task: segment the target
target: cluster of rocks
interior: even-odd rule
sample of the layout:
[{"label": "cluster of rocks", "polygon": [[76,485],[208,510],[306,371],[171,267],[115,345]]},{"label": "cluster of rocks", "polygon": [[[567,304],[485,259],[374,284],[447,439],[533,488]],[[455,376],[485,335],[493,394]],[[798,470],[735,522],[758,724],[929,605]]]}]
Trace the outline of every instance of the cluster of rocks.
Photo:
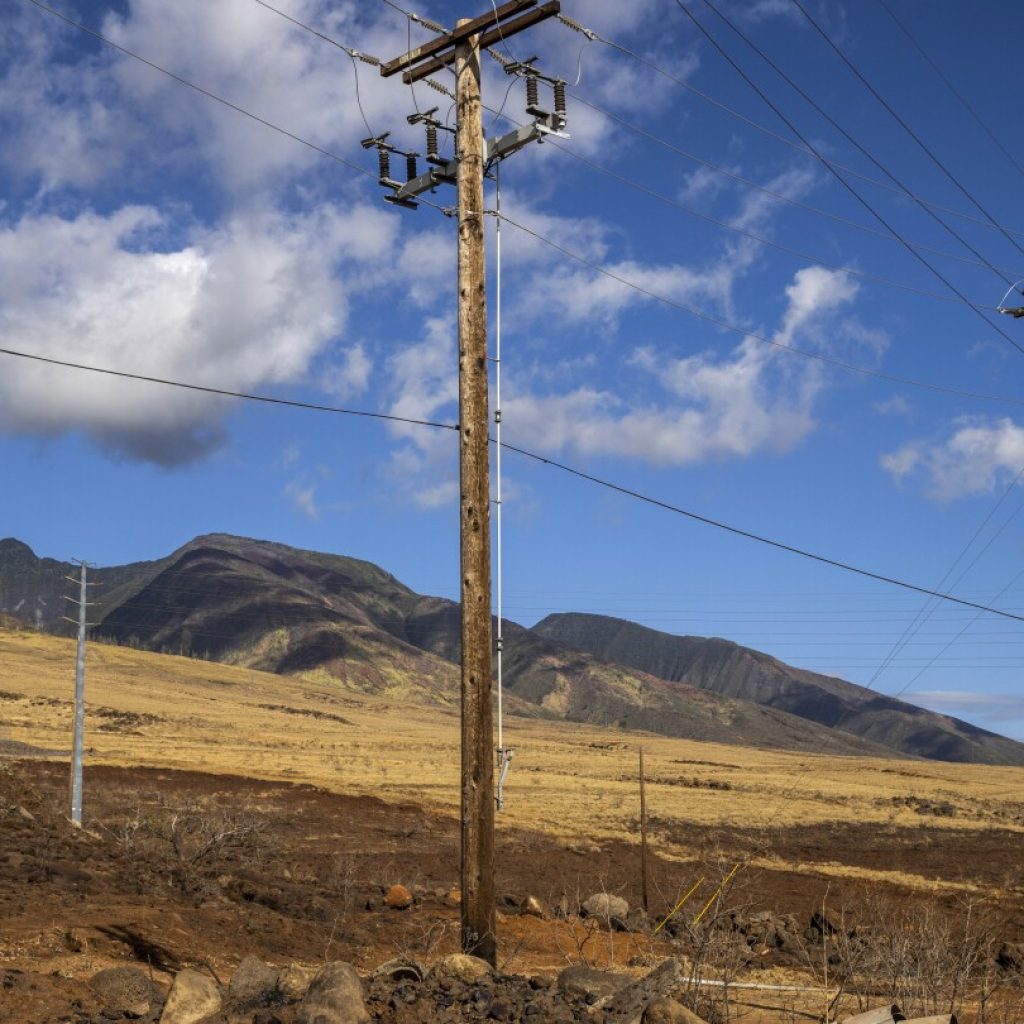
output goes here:
[{"label": "cluster of rocks", "polygon": [[120,966],[97,973],[89,985],[103,1008],[98,1016],[79,1015],[80,1024],[133,1019],[148,1024],[372,1024],[462,1024],[466,1022],[527,1022],[537,1024],[706,1024],[673,996],[681,981],[679,961],[670,958],[642,978],[576,966],[565,969],[557,978],[499,974],[485,962],[469,955],[451,954],[429,968],[404,957],[384,963],[364,981],[350,963],[337,961],[314,970],[293,965],[279,970],[251,956],[243,960],[225,987],[210,974],[188,969],[179,971],[167,993],[143,969]]}]

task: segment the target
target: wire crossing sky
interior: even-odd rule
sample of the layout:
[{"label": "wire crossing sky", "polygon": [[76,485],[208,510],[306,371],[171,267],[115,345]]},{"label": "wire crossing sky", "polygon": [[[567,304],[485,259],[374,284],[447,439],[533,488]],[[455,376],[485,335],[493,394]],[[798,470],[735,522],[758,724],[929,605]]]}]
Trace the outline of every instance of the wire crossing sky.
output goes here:
[{"label": "wire crossing sky", "polygon": [[[960,552],[956,596],[1021,617],[1019,491],[1024,458],[1022,323],[994,312],[1007,285],[1024,277],[1019,143],[999,128],[1015,120],[1015,11],[919,10],[909,2],[715,5],[753,49],[699,0],[685,2],[729,59],[673,4],[564,1],[565,17],[531,33],[543,72],[569,81],[569,141],[535,147],[503,171],[503,424],[509,444],[603,485],[593,490],[533,459],[511,461],[505,491],[507,613],[525,623],[571,608],[623,615],[669,631],[726,636],[810,669],[837,674],[1024,737],[1024,703],[1015,684],[1024,644],[1017,622],[895,591],[889,586],[644,508],[646,499],[936,592]],[[398,148],[424,152],[423,131],[406,117],[431,106],[451,125],[449,96],[380,77],[371,59],[401,52],[467,12],[446,2],[418,5],[419,23],[386,2],[344,6],[301,0],[160,3],[155,0],[17,0],[5,34],[0,114],[9,142],[0,161],[0,303],[4,348],[54,361],[5,357],[0,376],[0,440],[5,470],[0,530],[55,558],[78,554],[100,564],[161,556],[198,533],[222,530],[371,559],[423,593],[456,594],[456,464],[445,430],[455,422],[454,232],[443,185],[416,212],[386,207],[361,138],[387,130]],[[485,103],[517,124],[527,121],[523,85],[486,61]],[[358,414],[332,418],[272,413],[277,403]],[[75,370],[99,366],[150,380]]]}]

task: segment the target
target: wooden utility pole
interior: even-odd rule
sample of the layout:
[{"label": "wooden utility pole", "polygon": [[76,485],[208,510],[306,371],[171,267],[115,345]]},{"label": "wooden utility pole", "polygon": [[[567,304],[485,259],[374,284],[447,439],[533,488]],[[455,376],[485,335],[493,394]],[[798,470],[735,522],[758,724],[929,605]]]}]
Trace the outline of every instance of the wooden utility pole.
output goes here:
[{"label": "wooden utility pole", "polygon": [[641,849],[641,886],[642,906],[645,913],[649,910],[648,875],[647,817],[645,783],[644,751],[642,745],[639,750],[640,813]]},{"label": "wooden utility pole", "polygon": [[488,367],[484,248],[483,137],[481,105],[479,36],[474,35],[456,45],[458,244],[458,336],[459,354],[461,634],[462,768],[461,779],[462,949],[494,964],[496,959],[494,856],[494,824],[493,751],[491,681],[492,677]]},{"label": "wooden utility pole", "polygon": [[[457,187],[458,346],[459,360],[461,673],[461,938],[463,951],[497,965],[495,882],[495,807],[492,690],[492,646],[488,370],[484,222],[484,164],[500,160],[546,134],[560,134],[564,124],[564,83],[559,83],[553,114],[536,111],[534,122],[491,142],[485,142],[482,121],[480,51],[560,13],[558,0],[537,6],[537,0],[510,0],[475,18],[459,20],[454,29],[381,66],[384,78],[401,72],[408,85],[454,63],[456,78],[456,153],[454,161],[443,161],[423,175],[415,176],[415,154],[405,154],[411,161],[410,179],[401,185],[384,172],[390,152],[398,152],[385,136],[363,140],[366,148],[376,145],[382,154],[381,184],[393,191],[387,200],[414,209],[416,197],[452,181]],[[441,124],[420,113],[409,122],[421,121],[436,131]],[[538,75],[531,67],[523,65],[524,74]]]}]

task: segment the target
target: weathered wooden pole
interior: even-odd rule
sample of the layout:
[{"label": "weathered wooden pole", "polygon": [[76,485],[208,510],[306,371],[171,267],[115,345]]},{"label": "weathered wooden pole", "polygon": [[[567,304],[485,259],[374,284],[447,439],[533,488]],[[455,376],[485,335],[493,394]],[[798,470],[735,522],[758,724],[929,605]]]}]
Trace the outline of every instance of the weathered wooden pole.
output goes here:
[{"label": "weathered wooden pole", "polygon": [[460,426],[460,501],[462,761],[461,788],[461,949],[495,965],[497,952],[494,865],[494,772],[491,685],[492,675],[488,375],[484,243],[484,142],[481,107],[479,35],[473,35],[457,44],[455,65],[457,126],[459,418]]}]

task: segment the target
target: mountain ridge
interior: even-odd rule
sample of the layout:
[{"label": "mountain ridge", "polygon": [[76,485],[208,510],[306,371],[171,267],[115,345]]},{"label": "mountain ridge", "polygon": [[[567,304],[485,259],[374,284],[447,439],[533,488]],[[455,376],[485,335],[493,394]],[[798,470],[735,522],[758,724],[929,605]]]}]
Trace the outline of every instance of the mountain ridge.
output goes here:
[{"label": "mountain ridge", "polygon": [[[162,559],[91,570],[90,577],[102,584],[95,639],[253,667],[282,674],[312,674],[364,692],[383,692],[450,705],[458,701],[459,607],[447,599],[419,594],[372,562],[213,532],[196,537]],[[848,717],[859,731],[791,710],[781,698],[766,702],[749,692],[750,673],[774,674],[812,687],[821,679],[817,699],[826,704],[851,684],[808,673],[725,640],[696,638],[714,653],[699,670],[670,662],[680,654],[654,646],[662,660],[607,656],[554,630],[555,615],[532,629],[505,620],[505,694],[509,713],[646,730],[670,735],[778,749],[823,750],[845,755],[921,756],[935,738],[947,741],[931,755],[953,760],[993,758],[992,741],[968,735],[994,736],[965,723],[938,729],[935,714],[898,702],[903,717],[911,708],[932,731],[914,744],[903,721]],[[71,627],[60,619],[72,564],[37,558],[30,548],[13,538],[0,542],[0,613],[26,607],[38,627],[66,634]],[[998,756],[1024,765],[1024,745],[998,737]],[[637,625],[620,620],[603,619],[604,624]],[[722,660],[722,650],[744,654]]]}]

